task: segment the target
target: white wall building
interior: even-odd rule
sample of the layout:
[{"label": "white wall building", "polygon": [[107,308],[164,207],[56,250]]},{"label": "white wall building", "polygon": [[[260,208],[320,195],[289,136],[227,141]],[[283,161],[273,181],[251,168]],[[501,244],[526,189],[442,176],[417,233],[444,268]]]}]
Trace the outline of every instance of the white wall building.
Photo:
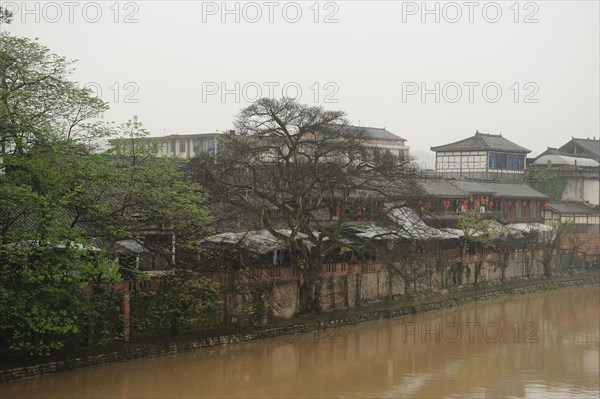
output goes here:
[{"label": "white wall building", "polygon": [[526,154],[531,151],[508,140],[500,135],[484,134],[477,131],[474,136],[452,143],[431,148],[436,154],[436,172],[445,177],[496,179],[501,178],[523,180],[526,164]]},{"label": "white wall building", "polygon": [[[201,134],[171,135],[159,137],[146,137],[133,139],[136,145],[148,148],[154,148],[157,156],[163,157],[168,156],[189,159],[197,155],[204,153],[217,153],[219,144],[222,140],[223,134],[219,133],[203,133]],[[129,139],[113,139],[108,142],[114,147],[120,145],[127,145],[132,141]]]}]

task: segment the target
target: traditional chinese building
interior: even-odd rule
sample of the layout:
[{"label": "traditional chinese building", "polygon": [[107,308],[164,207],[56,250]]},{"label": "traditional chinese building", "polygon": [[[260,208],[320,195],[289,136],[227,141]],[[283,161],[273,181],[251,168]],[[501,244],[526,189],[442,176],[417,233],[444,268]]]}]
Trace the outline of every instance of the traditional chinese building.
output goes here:
[{"label": "traditional chinese building", "polygon": [[422,188],[424,193],[423,198],[418,205],[422,214],[427,215],[432,219],[438,219],[450,222],[457,219],[466,212],[478,212],[482,217],[496,220],[507,223],[534,222],[539,222],[543,220],[542,210],[546,209],[550,197],[535,190],[523,183],[507,182],[498,182],[479,180],[459,180],[431,177],[423,181]]},{"label": "traditional chinese building", "polygon": [[431,147],[432,151],[436,152],[436,165],[435,170],[438,175],[445,177],[480,179],[498,179],[518,181],[523,181],[526,164],[526,154],[532,151],[514,143],[500,135],[485,134],[477,131],[474,136],[455,142],[439,146]]}]

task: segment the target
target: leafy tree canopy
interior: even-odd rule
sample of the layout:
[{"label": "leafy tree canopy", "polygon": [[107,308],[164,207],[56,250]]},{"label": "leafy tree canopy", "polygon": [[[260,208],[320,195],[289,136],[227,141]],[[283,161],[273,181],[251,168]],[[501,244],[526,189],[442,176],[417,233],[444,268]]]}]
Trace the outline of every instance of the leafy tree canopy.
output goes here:
[{"label": "leafy tree canopy", "polygon": [[53,53],[35,40],[14,37],[4,32],[0,34],[0,338],[3,346],[32,353],[47,353],[60,347],[69,339],[79,335],[92,323],[99,329],[100,320],[91,320],[91,314],[103,314],[94,295],[110,292],[113,282],[120,279],[117,265],[106,255],[117,240],[136,239],[142,242],[148,231],[157,230],[176,236],[178,245],[194,246],[209,230],[210,216],[196,187],[182,180],[182,166],[171,159],[158,159],[147,149],[141,149],[95,153],[94,149],[99,139],[111,136],[134,138],[148,134],[136,118],[116,127],[101,118],[108,105],[69,79],[74,63]]}]

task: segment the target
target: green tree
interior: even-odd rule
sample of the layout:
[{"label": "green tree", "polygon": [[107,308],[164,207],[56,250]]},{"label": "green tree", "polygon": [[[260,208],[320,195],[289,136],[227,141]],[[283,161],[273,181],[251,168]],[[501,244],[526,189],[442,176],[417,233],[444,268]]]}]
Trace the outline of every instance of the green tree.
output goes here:
[{"label": "green tree", "polygon": [[1,247],[0,252],[0,331],[9,349],[17,351],[26,351],[31,354],[48,354],[52,351],[61,348],[66,342],[79,334],[89,311],[92,307],[99,308],[93,299],[86,295],[84,289],[93,281],[113,281],[118,278],[116,266],[110,262],[97,262],[89,256],[88,250],[79,248],[75,245],[67,247],[21,243],[17,245]]},{"label": "green tree", "polygon": [[23,155],[34,147],[51,146],[58,142],[64,142],[72,139],[91,138],[103,131],[99,127],[101,123],[98,119],[108,107],[106,103],[91,94],[90,90],[78,87],[78,84],[68,79],[73,70],[73,62],[54,54],[46,47],[33,40],[11,36],[4,31],[0,35],[0,159],[10,155]]},{"label": "green tree", "polygon": [[200,327],[213,324],[214,320],[213,316],[215,308],[220,302],[220,293],[211,280],[204,278],[196,271],[177,268],[171,271],[161,278],[161,289],[147,294],[144,300],[148,302],[145,325],[154,331],[158,330],[167,331],[173,336],[183,333],[192,332]]},{"label": "green tree", "polygon": [[132,138],[147,134],[136,118],[114,129],[99,119],[107,105],[68,79],[72,64],[36,42],[2,33],[0,38],[0,333],[3,344],[14,350],[27,350],[31,353],[48,353],[87,334],[88,341],[106,342],[118,335],[110,325],[108,314],[114,314],[116,303],[113,282],[120,280],[117,265],[106,256],[117,240],[135,239],[145,244],[144,237],[149,230],[166,231],[169,237],[177,237],[177,245],[193,247],[209,229],[210,216],[196,187],[183,179],[181,164],[169,159],[156,159],[150,149],[114,150],[99,154],[92,152],[89,144],[109,134]]}]

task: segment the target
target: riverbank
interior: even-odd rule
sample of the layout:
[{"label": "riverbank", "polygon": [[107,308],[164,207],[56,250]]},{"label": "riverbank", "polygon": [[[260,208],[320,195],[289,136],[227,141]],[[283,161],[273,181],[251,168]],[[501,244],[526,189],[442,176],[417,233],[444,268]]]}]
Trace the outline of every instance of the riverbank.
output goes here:
[{"label": "riverbank", "polygon": [[206,348],[267,339],[280,336],[293,335],[354,325],[380,319],[388,319],[425,312],[429,312],[458,306],[465,303],[486,300],[524,293],[560,288],[600,284],[600,273],[591,273],[572,276],[544,279],[512,281],[505,284],[479,288],[465,286],[462,290],[430,297],[426,297],[411,301],[406,300],[372,305],[356,308],[331,311],[315,315],[303,315],[293,319],[267,325],[260,328],[254,327],[250,330],[244,328],[229,334],[199,338],[189,338],[166,342],[162,341],[145,344],[123,344],[116,350],[112,348],[103,353],[97,353],[72,357],[23,367],[14,367],[0,370],[0,382],[10,381],[79,368],[123,362],[131,360],[176,354]]}]

